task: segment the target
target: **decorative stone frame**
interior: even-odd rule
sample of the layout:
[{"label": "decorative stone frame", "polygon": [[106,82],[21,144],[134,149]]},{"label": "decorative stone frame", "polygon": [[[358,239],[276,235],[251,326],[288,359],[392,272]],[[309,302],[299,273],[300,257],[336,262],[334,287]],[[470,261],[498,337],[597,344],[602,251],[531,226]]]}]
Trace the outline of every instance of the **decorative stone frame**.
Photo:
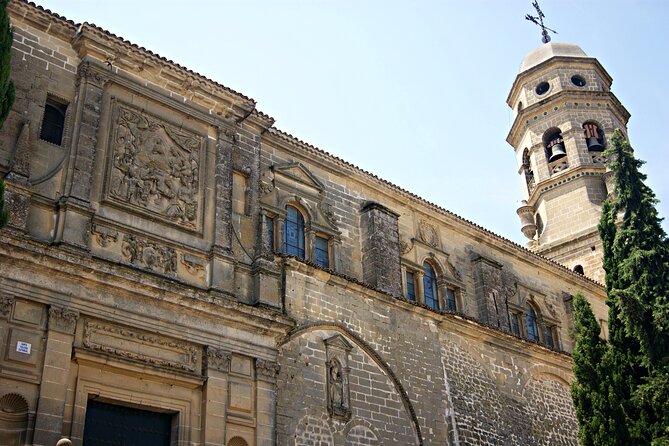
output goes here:
[{"label": "decorative stone frame", "polygon": [[349,377],[350,373],[349,360],[349,356],[353,346],[342,336],[338,334],[324,340],[326,351],[326,361],[325,365],[326,375],[326,400],[328,412],[332,418],[345,422],[350,420],[352,413],[350,403],[350,392]]},{"label": "decorative stone frame", "polygon": [[306,167],[298,162],[273,165],[262,175],[264,195],[262,196],[260,205],[263,216],[263,235],[267,230],[267,219],[272,218],[274,241],[264,240],[269,246],[263,246],[263,252],[283,253],[283,232],[286,215],[286,206],[292,206],[302,213],[305,224],[305,261],[315,262],[315,237],[319,236],[328,239],[328,244],[330,261],[329,269],[340,270],[340,264],[341,234],[337,227],[336,217],[330,206],[325,200],[325,187],[317,177]]}]

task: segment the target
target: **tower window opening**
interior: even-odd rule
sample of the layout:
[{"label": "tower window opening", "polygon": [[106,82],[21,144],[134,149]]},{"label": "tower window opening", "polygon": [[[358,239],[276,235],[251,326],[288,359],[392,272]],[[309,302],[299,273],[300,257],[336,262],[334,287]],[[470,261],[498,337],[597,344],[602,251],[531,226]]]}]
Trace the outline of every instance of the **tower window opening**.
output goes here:
[{"label": "tower window opening", "polygon": [[546,155],[550,164],[566,156],[566,152],[563,138],[560,129],[547,133],[544,139]]},{"label": "tower window opening", "polygon": [[550,87],[549,83],[544,81],[538,84],[535,89],[536,94],[540,96],[545,94],[546,93],[547,93],[550,88]]},{"label": "tower window opening", "polygon": [[523,102],[521,101],[519,101],[517,107],[517,111],[518,113],[522,111],[523,109]]},{"label": "tower window opening", "polygon": [[584,269],[582,265],[576,265],[573,269],[573,271],[581,275],[584,275]]},{"label": "tower window opening", "polygon": [[587,82],[586,81],[582,76],[578,75],[574,75],[571,77],[571,81],[575,86],[579,87],[583,87],[585,86]]},{"label": "tower window opening", "polygon": [[589,151],[601,152],[605,149],[604,144],[604,133],[596,124],[592,123],[585,123],[583,126],[586,143]]}]

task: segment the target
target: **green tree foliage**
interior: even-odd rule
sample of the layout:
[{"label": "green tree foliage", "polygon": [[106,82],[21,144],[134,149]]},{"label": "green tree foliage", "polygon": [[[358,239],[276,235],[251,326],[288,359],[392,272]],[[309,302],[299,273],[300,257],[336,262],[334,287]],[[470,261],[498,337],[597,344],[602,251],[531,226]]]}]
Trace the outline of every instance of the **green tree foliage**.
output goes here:
[{"label": "green tree foliage", "polygon": [[657,201],[651,189],[643,183],[647,177],[638,170],[643,163],[635,158],[630,147],[619,130],[613,134],[607,154],[616,189],[615,198],[604,203],[599,229],[603,245],[603,264],[606,272],[607,302],[609,309],[609,344],[604,344],[594,334],[593,318],[590,308],[575,303],[575,320],[577,343],[574,352],[574,370],[577,380],[574,384],[572,392],[580,427],[580,437],[583,445],[669,445],[669,275],[669,242],[663,230],[655,206]]},{"label": "green tree foliage", "polygon": [[[15,93],[14,86],[10,79],[10,69],[11,47],[13,39],[6,8],[8,0],[0,0],[0,129],[9,112],[14,101]],[[4,200],[4,184],[0,179],[0,228],[4,226],[7,222],[7,211]]]},{"label": "green tree foliage", "polygon": [[607,371],[602,368],[602,362],[607,349],[606,342],[600,338],[600,327],[587,300],[579,293],[574,300],[576,343],[573,353],[574,372],[576,379],[572,385],[571,391],[575,406],[576,414],[580,424],[579,437],[583,446],[591,446],[608,444],[610,426],[609,425],[610,416],[603,412],[606,407],[606,394],[602,386],[603,382],[602,375]]}]

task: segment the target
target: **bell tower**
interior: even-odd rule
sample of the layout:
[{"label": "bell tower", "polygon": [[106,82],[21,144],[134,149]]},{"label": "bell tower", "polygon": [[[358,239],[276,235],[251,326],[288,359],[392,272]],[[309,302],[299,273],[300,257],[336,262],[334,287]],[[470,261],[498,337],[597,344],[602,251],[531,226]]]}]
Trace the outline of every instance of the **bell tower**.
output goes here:
[{"label": "bell tower", "polygon": [[517,211],[521,222],[521,231],[529,239],[528,248],[576,271],[603,283],[602,250],[597,227],[599,222],[602,202],[612,190],[608,178],[603,151],[607,145],[607,139],[617,127],[627,134],[626,126],[630,115],[610,90],[612,79],[597,59],[588,56],[576,44],[549,42],[532,51],[524,59],[506,102],[516,116],[506,141],[514,148],[522,184],[523,200]]}]

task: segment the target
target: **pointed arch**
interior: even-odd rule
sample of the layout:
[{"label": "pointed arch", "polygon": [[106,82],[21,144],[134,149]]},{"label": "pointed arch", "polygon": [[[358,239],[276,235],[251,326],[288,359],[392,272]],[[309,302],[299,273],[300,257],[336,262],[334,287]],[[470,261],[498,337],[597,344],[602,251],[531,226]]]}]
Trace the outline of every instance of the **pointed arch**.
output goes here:
[{"label": "pointed arch", "polygon": [[306,333],[317,330],[330,330],[335,331],[341,334],[367,354],[374,362],[386,375],[399,395],[402,402],[414,428],[417,445],[423,446],[422,434],[419,422],[414,408],[404,387],[392,369],[382,357],[366,342],[355,333],[343,325],[335,322],[320,321],[302,325],[294,329],[277,344],[279,348],[294,339]]}]

